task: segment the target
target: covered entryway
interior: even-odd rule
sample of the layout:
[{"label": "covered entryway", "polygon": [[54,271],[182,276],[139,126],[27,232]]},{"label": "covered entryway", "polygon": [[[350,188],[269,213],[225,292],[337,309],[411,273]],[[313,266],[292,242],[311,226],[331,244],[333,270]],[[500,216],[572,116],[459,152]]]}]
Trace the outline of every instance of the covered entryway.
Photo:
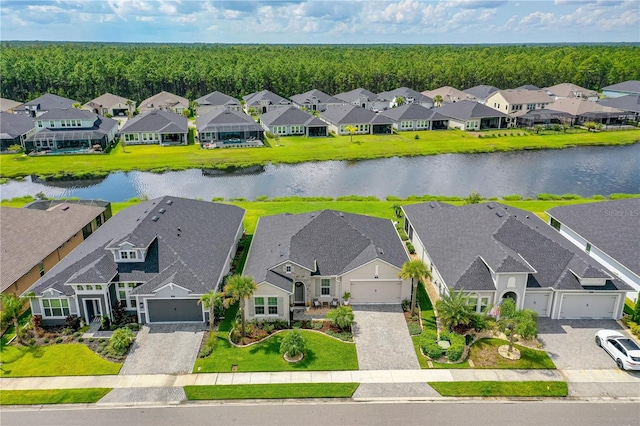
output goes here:
[{"label": "covered entryway", "polygon": [[545,317],[549,316],[549,305],[550,297],[551,293],[547,292],[543,293],[533,293],[527,292],[525,296],[524,305],[524,309],[531,309],[537,312],[540,317]]},{"label": "covered entryway", "polygon": [[351,290],[351,303],[356,304],[379,303],[390,303],[397,304],[401,303],[401,299],[402,281],[382,281],[378,280],[368,281],[356,281],[352,280],[350,284]]},{"label": "covered entryway", "polygon": [[102,316],[102,313],[100,299],[84,299],[85,309],[85,319],[87,323],[91,323],[93,320]]},{"label": "covered entryway", "polygon": [[615,318],[615,309],[619,296],[613,295],[584,294],[578,295],[566,294],[562,296],[559,317],[557,318],[562,319],[568,318],[575,319],[590,319]]},{"label": "covered entryway", "polygon": [[203,309],[199,304],[197,299],[158,299],[160,300],[147,299],[147,322],[204,322]]},{"label": "covered entryway", "polygon": [[300,282],[296,282],[294,288],[294,303],[296,304],[300,304],[304,305],[305,303],[305,287],[304,283]]}]

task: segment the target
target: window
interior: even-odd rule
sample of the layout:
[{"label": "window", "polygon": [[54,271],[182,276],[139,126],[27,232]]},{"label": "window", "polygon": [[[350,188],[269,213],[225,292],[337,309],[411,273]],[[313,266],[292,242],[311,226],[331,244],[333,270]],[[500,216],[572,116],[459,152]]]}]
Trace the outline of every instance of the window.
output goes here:
[{"label": "window", "polygon": [[265,311],[264,301],[264,297],[255,297],[254,300],[254,307],[255,315],[264,315]]},{"label": "window", "polygon": [[45,316],[50,317],[66,317],[70,315],[69,305],[67,299],[42,299],[42,303],[44,310]]},{"label": "window", "polygon": [[135,288],[135,283],[131,282],[132,283],[128,283],[128,287],[131,288]]},{"label": "window", "polygon": [[123,288],[125,287],[125,283],[120,282],[119,284],[118,282],[118,286],[119,288]]},{"label": "window", "polygon": [[409,129],[413,127],[412,122],[413,121],[402,121],[401,124],[401,128],[404,129]]},{"label": "window", "polygon": [[489,302],[490,298],[487,296],[483,296],[485,297],[481,297],[480,302],[480,312],[485,312],[489,304]]},{"label": "window", "polygon": [[38,121],[37,124],[37,125],[39,128],[43,128],[44,126],[42,121]]},{"label": "window", "polygon": [[536,105],[537,104],[527,104],[527,110],[531,110],[535,109]]},{"label": "window", "polygon": [[121,259],[128,259],[128,252],[124,251],[121,251],[120,254]]},{"label": "window", "polygon": [[322,279],[321,282],[321,295],[330,295],[330,279]]},{"label": "window", "polygon": [[45,273],[45,269],[43,261],[38,264],[39,272],[40,276],[43,276]]},{"label": "window", "polygon": [[49,124],[50,128],[54,128],[55,127],[55,123],[54,121],[50,121]]},{"label": "window", "polygon": [[470,294],[469,296],[468,303],[473,309],[473,311],[477,311],[476,310],[478,299],[478,295],[476,294]]},{"label": "window", "polygon": [[78,285],[77,288],[77,290],[84,290],[84,287],[82,285]]},{"label": "window", "polygon": [[118,296],[118,298],[125,308],[126,306],[127,308],[127,295],[126,291],[120,290]]},{"label": "window", "polygon": [[592,244],[588,243],[586,245],[585,251],[588,253],[590,253],[591,249],[591,245]]},{"label": "window", "polygon": [[96,285],[95,288],[97,290],[102,290],[102,285]]},{"label": "window", "polygon": [[268,300],[268,314],[271,315],[278,315],[278,306],[277,297],[269,297]]},{"label": "window", "polygon": [[87,285],[86,288],[88,290],[93,290],[93,286],[91,285]]},{"label": "window", "polygon": [[551,226],[557,230],[560,231],[561,227],[561,223],[555,219],[553,218],[551,218],[550,223]]},{"label": "window", "polygon": [[293,269],[291,265],[286,265],[285,267],[285,271],[286,273],[290,273],[294,270]]}]

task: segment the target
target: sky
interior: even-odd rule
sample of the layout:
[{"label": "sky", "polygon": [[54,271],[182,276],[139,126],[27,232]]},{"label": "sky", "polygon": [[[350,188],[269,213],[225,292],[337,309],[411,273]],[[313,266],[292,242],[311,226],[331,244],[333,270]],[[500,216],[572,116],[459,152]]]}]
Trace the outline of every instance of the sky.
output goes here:
[{"label": "sky", "polygon": [[424,44],[530,43],[640,42],[640,0],[443,0],[433,1],[411,0],[385,1],[349,0],[126,0],[0,0],[0,40],[85,41],[116,42],[201,43],[339,44],[383,43]]}]

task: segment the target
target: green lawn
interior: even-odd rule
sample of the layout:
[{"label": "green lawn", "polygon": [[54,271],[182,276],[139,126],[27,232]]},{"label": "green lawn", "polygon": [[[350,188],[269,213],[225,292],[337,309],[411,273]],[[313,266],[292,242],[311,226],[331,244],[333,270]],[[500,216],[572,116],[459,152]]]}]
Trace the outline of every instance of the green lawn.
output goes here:
[{"label": "green lawn", "polygon": [[276,399],[299,398],[350,398],[357,388],[359,383],[297,383],[295,384],[275,384],[253,385],[225,385],[203,386],[185,386],[184,389],[188,400],[221,400],[244,399]]},{"label": "green lawn", "polygon": [[40,390],[0,390],[0,405],[29,405],[52,404],[92,403],[97,402],[112,390],[109,388],[85,388],[81,389]]},{"label": "green lawn", "polygon": [[[549,135],[535,135],[483,138],[461,131],[445,131],[405,132],[392,135],[354,135],[352,143],[349,136],[342,136],[323,138],[282,137],[278,146],[271,140],[269,148],[248,148],[204,150],[195,145],[163,147],[155,145],[127,146],[124,152],[120,145],[106,155],[77,155],[24,157],[20,154],[8,154],[0,156],[0,177],[13,177],[34,174],[45,176],[58,176],[68,174],[79,176],[104,175],[113,171],[148,170],[152,171],[175,170],[194,168],[245,166],[270,163],[297,163],[311,161],[342,160],[352,160],[406,156],[431,155],[446,153],[466,153],[536,149],[554,149],[582,145],[616,145],[633,143],[640,140],[640,130]],[[420,139],[413,139],[417,133]]]},{"label": "green lawn", "polygon": [[558,381],[530,381],[508,382],[481,381],[477,382],[433,382],[427,383],[443,396],[464,397],[566,397],[568,394],[568,387],[566,382]]},{"label": "green lawn", "polygon": [[194,368],[194,372],[231,372],[233,365],[237,366],[237,372],[286,371],[305,371],[358,370],[358,365],[355,344],[342,342],[322,334],[303,330],[303,334],[306,341],[305,357],[300,362],[291,364],[284,360],[279,350],[282,337],[284,333],[279,333],[260,343],[248,347],[238,348],[231,345],[227,339],[227,333],[218,331],[215,349],[209,357],[197,359]]},{"label": "green lawn", "polygon": [[26,347],[22,346],[3,346],[0,352],[2,364],[0,371],[0,377],[40,377],[63,376],[112,375],[118,374],[122,366],[122,363],[115,363],[105,360],[97,355],[84,345],[80,344],[57,344],[49,346]]},{"label": "green lawn", "polygon": [[[16,334],[15,328],[12,320],[11,323],[4,334],[2,336],[2,341],[0,344],[3,345],[11,340]],[[31,308],[27,308],[18,318],[18,323],[20,328],[24,327],[28,323],[30,322],[31,318]]]}]

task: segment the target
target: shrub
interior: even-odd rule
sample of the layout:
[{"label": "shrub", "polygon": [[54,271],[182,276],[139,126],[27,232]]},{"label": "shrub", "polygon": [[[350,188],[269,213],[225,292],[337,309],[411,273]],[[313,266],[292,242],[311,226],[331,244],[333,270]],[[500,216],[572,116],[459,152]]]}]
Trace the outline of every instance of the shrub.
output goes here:
[{"label": "shrub", "polygon": [[387,201],[401,201],[401,198],[400,198],[396,196],[391,195],[387,195],[386,198]]},{"label": "shrub", "polygon": [[79,337],[78,340],[78,342],[82,343],[82,341],[83,343],[85,339],[83,337]]},{"label": "shrub", "polygon": [[48,344],[50,341],[50,339],[48,338],[46,338],[42,341],[46,344]]},{"label": "shrub", "polygon": [[41,315],[33,315],[31,319],[32,327],[33,325],[34,330],[39,331],[37,330],[41,329],[42,317]]},{"label": "shrub", "polygon": [[404,312],[408,312],[410,308],[410,304],[411,304],[410,300],[405,298],[406,299],[402,300],[402,308]]},{"label": "shrub", "polygon": [[81,319],[76,315],[71,315],[66,317],[65,322],[65,328],[69,328],[73,332],[77,331],[80,327],[80,325]]},{"label": "shrub", "polygon": [[59,338],[56,338],[55,342],[58,344],[62,343],[63,342],[63,338],[61,337],[57,337]]},{"label": "shrub", "polygon": [[261,202],[264,202],[269,201],[269,197],[266,195],[262,195],[257,197],[256,196],[255,201]]},{"label": "shrub", "polygon": [[210,355],[214,351],[217,340],[217,336],[214,334],[210,334],[206,343],[201,349],[198,355],[200,358],[204,358]]},{"label": "shrub", "polygon": [[415,254],[415,248],[411,242],[407,241],[405,243],[408,251],[409,251],[410,254]]},{"label": "shrub", "polygon": [[323,326],[323,325],[321,321],[312,321],[311,324],[311,328],[315,330],[320,330]]},{"label": "shrub", "polygon": [[119,355],[124,355],[133,342],[135,338],[134,334],[128,327],[123,327],[115,330],[111,338],[109,346],[110,350]]},{"label": "shrub", "polygon": [[405,233],[403,229],[398,229],[398,233],[402,241],[406,241],[405,242],[409,240],[409,238],[406,233]]},{"label": "shrub", "polygon": [[350,306],[339,306],[338,308],[332,309],[327,313],[326,318],[341,329],[344,330],[350,329],[353,323],[354,319],[354,315],[352,310]]},{"label": "shrub", "polygon": [[109,330],[111,323],[110,319],[107,315],[103,315],[100,320],[100,324],[101,324],[100,328],[103,330]]},{"label": "shrub", "polygon": [[302,321],[296,321],[292,323],[292,328],[295,329],[301,329],[302,327]]},{"label": "shrub", "polygon": [[414,137],[415,140],[419,140],[420,138],[419,134],[416,134]]},{"label": "shrub", "polygon": [[463,345],[457,345],[459,344],[453,345],[453,344],[447,349],[446,354],[446,356],[449,361],[457,361],[461,358],[464,351],[465,346]]},{"label": "shrub", "polygon": [[617,193],[613,193],[609,195],[609,199],[613,200],[624,199],[632,198],[636,198],[639,194],[631,194]]},{"label": "shrub", "polygon": [[436,330],[430,330],[430,329],[424,331],[421,336],[421,343],[424,342],[437,342],[438,337],[437,332]]},{"label": "shrub", "polygon": [[66,336],[70,336],[74,334],[74,333],[73,329],[69,327],[66,327],[61,330],[62,334]]},{"label": "shrub", "polygon": [[560,200],[562,197],[558,195],[554,194],[544,193],[539,193],[541,194],[537,194],[537,199],[543,201],[556,200]]},{"label": "shrub", "polygon": [[96,340],[93,338],[94,337],[88,339],[89,344],[90,343],[92,343]]},{"label": "shrub", "polygon": [[591,197],[591,198],[595,200],[604,200],[607,198],[603,196],[598,194],[596,194]]},{"label": "shrub", "polygon": [[274,329],[274,325],[270,323],[265,323],[263,327],[263,330],[269,334],[271,334],[272,333]]},{"label": "shrub", "polygon": [[328,330],[324,333],[326,334],[333,337],[343,341],[349,342],[353,341],[353,337],[351,333],[349,332],[335,332],[331,330]]},{"label": "shrub", "polygon": [[348,195],[350,196],[345,196],[337,197],[336,200],[339,201],[379,201],[378,197],[372,196],[366,196],[352,195]]},{"label": "shrub", "polygon": [[224,197],[215,197],[210,201],[215,202],[220,202],[224,201]]},{"label": "shrub", "polygon": [[570,194],[564,194],[562,195],[562,199],[569,200],[574,200],[582,198],[580,195],[576,194],[572,194],[568,193]]},{"label": "shrub", "polygon": [[290,357],[296,357],[304,352],[306,345],[301,330],[293,330],[285,334],[281,342],[280,348],[280,352]]},{"label": "shrub", "polygon": [[28,342],[28,343],[30,346],[34,346],[36,342],[36,339],[34,338],[30,338]]},{"label": "shrub", "polygon": [[492,319],[487,315],[483,313],[474,313],[471,317],[470,325],[474,330],[478,332],[486,330],[491,327]]},{"label": "shrub", "polygon": [[422,331],[420,324],[412,322],[408,323],[407,323],[409,334],[413,336],[414,335],[420,335]]},{"label": "shrub", "polygon": [[430,358],[436,360],[434,359],[438,359],[442,357],[444,351],[442,347],[436,343],[431,343],[427,345],[422,347],[423,352]]},{"label": "shrub", "polygon": [[503,196],[503,200],[510,201],[517,201],[522,200],[522,196],[518,194],[513,194],[509,195]]}]

